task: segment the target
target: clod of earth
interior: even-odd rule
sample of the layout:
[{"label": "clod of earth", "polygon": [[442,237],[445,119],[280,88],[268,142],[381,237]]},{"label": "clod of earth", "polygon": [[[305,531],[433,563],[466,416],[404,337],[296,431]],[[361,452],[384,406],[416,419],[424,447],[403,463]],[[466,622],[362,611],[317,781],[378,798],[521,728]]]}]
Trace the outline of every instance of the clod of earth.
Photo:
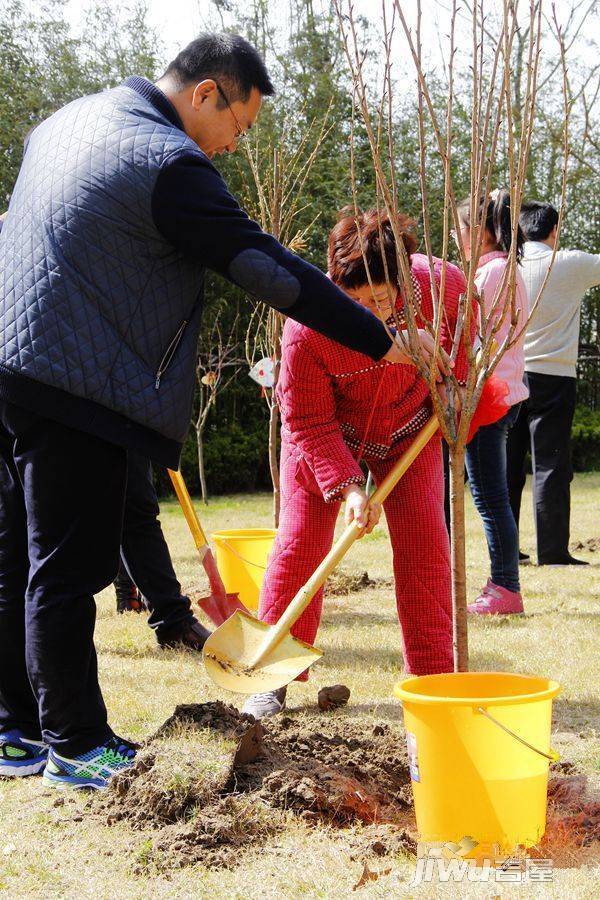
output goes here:
[{"label": "clod of earth", "polygon": [[381,578],[372,579],[366,571],[360,574],[349,573],[342,570],[337,570],[328,578],[325,584],[325,595],[342,596],[349,594],[362,591],[365,589],[376,586],[391,585],[391,579]]},{"label": "clod of earth", "polygon": [[600,537],[592,537],[582,541],[576,541],[571,547],[571,551],[582,551],[595,552],[600,551]]},{"label": "clod of earth", "polygon": [[379,871],[374,871],[370,869],[366,863],[364,863],[362,873],[357,883],[353,887],[353,891],[359,890],[363,887],[370,881],[375,881],[379,878],[388,874],[392,871],[390,868]]},{"label": "clod of earth", "polygon": [[339,684],[329,687],[324,687],[318,693],[318,705],[321,710],[325,711],[338,708],[347,704],[350,697],[350,691],[348,687],[344,685]]}]

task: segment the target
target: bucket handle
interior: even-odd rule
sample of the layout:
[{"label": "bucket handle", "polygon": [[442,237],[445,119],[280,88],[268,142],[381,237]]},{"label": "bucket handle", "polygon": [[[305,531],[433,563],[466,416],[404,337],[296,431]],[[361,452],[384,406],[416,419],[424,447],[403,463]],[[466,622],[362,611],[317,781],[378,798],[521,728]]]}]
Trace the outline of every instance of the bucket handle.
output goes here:
[{"label": "bucket handle", "polygon": [[549,760],[550,762],[554,762],[560,759],[559,754],[551,748],[550,749],[549,754],[539,749],[528,742],[523,738],[514,732],[495,718],[483,707],[477,707],[477,711],[483,714],[492,722],[504,731],[510,735],[526,747]]},{"label": "bucket handle", "polygon": [[244,558],[226,539],[220,538],[222,544],[236,557],[245,564],[259,569],[266,572],[266,566],[256,563],[250,560]]}]

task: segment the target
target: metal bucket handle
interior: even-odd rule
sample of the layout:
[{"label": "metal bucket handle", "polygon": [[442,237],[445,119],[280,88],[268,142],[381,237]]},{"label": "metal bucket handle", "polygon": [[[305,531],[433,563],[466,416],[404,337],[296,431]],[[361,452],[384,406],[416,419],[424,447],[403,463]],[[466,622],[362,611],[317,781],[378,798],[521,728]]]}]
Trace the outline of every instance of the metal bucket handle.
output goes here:
[{"label": "metal bucket handle", "polygon": [[528,742],[523,738],[514,732],[495,718],[484,708],[480,706],[476,708],[478,712],[484,715],[492,722],[512,737],[531,750],[547,759],[551,762],[557,762],[560,758],[559,754],[551,748],[548,753],[539,749]]},{"label": "metal bucket handle", "polygon": [[246,559],[224,538],[220,538],[221,543],[237,558],[245,564],[260,569],[258,570],[266,571],[266,566],[264,565],[258,564],[250,560]]}]

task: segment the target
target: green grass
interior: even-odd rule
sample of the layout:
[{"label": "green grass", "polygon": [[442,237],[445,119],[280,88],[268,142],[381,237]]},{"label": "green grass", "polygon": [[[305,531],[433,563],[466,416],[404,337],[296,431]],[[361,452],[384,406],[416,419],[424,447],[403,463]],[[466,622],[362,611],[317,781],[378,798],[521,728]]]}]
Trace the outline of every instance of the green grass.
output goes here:
[{"label": "green grass", "polygon": [[[44,790],[39,779],[31,778],[18,782],[0,782],[0,896],[124,898],[269,897],[351,897],[363,865],[350,859],[341,833],[296,822],[261,849],[245,854],[243,866],[228,870],[207,870],[201,865],[162,874],[140,864],[149,855],[148,832],[135,832],[122,823],[109,827],[89,816],[83,798],[68,796],[56,806],[56,794]],[[559,680],[564,689],[555,704],[554,745],[564,758],[571,759],[599,786],[598,737],[600,702],[600,665],[598,621],[600,594],[600,554],[586,556],[594,565],[585,569],[522,568],[526,618],[474,621],[470,629],[471,668],[530,672]],[[236,703],[242,698],[224,696],[208,681],[198,658],[190,653],[160,651],[142,616],[117,617],[111,588],[99,595],[97,634],[100,676],[113,727],[123,735],[140,740],[157,728],[178,704],[220,698]],[[307,685],[294,685],[290,691],[290,708],[315,704],[318,687],[343,681],[353,692],[347,714],[365,720],[398,720],[402,713],[393,696],[393,685],[403,674],[392,587],[328,599],[318,643],[325,652]],[[415,866],[408,859],[382,860],[378,868],[392,870],[357,893],[370,897],[478,897],[504,896],[595,898],[600,870],[589,866],[556,869],[553,884],[518,888],[511,885],[451,885],[412,889],[408,886]],[[271,503],[269,495],[221,497],[199,511],[206,529],[270,525]],[[205,580],[182,515],[174,502],[165,502],[161,518],[184,589],[203,588]],[[600,473],[577,476],[573,485],[573,541],[599,536]],[[346,570],[391,577],[391,553],[383,530],[357,544],[344,564]],[[468,593],[473,596],[488,576],[488,562],[480,524],[468,500]],[[525,497],[522,548],[531,553],[534,549],[529,494]]]}]

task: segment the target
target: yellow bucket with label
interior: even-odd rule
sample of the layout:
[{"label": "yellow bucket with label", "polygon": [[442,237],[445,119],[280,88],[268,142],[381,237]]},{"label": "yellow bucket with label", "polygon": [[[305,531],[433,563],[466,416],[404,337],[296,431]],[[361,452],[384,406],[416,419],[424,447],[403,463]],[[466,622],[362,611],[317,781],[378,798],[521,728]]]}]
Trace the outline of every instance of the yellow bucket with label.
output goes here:
[{"label": "yellow bucket with label", "polygon": [[518,674],[473,672],[442,674],[407,678],[394,687],[394,693],[402,700],[417,824],[421,841],[428,843],[451,842],[459,845],[463,839],[472,839],[473,850],[463,856],[478,856],[495,848],[500,852],[509,852],[519,845],[527,847],[539,842],[546,828],[548,768],[558,755],[550,749],[552,700],[560,691],[559,683],[543,678]]},{"label": "yellow bucket with label", "polygon": [[232,529],[211,533],[215,544],[217,565],[227,593],[237,593],[241,602],[250,610],[257,610],[260,591],[266,569],[267,561],[276,533],[274,529]]}]

